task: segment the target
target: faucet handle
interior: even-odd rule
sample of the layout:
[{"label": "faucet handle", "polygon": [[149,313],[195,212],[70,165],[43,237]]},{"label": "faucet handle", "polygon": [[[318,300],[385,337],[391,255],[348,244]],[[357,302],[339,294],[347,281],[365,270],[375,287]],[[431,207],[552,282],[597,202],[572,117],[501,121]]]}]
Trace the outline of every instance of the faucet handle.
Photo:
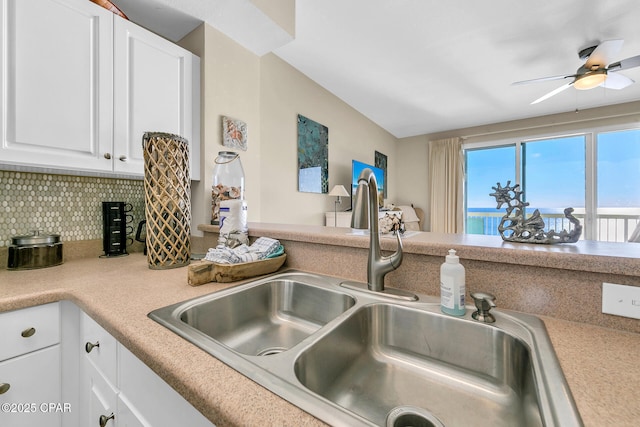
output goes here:
[{"label": "faucet handle", "polygon": [[489,312],[492,308],[496,307],[495,301],[496,297],[491,294],[482,292],[474,292],[469,295],[474,299],[474,303],[477,309],[472,315],[472,318],[479,321],[487,323],[491,323],[495,322],[495,317]]}]

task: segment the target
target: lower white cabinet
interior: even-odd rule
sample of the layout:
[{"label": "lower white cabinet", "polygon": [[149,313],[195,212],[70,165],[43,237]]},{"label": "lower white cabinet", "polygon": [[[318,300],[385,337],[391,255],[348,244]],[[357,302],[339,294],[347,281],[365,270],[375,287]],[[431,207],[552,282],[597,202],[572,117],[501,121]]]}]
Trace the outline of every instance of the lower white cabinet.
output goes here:
[{"label": "lower white cabinet", "polygon": [[80,329],[81,343],[80,353],[81,353],[82,364],[94,367],[109,383],[115,386],[117,383],[117,340],[112,336],[85,313],[81,313]]},{"label": "lower white cabinet", "polygon": [[87,426],[104,427],[118,425],[115,421],[117,410],[117,396],[118,392],[97,370],[92,364],[82,364],[81,383],[79,386],[81,390],[80,413],[80,425]]},{"label": "lower white cabinet", "polygon": [[120,392],[119,397],[126,411],[132,413],[127,416],[128,426],[172,426],[211,427],[212,423],[196,410],[181,396],[167,384],[146,365],[122,345],[118,347],[119,376],[118,380]]},{"label": "lower white cabinet", "polygon": [[80,365],[81,372],[79,385],[81,398],[80,415],[80,425],[91,427],[171,427],[181,425],[193,427],[210,427],[214,425],[208,420],[148,367],[85,313],[81,313],[80,327],[82,340],[79,351],[82,355]]},{"label": "lower white cabinet", "polygon": [[[9,384],[9,389],[4,393],[0,395],[0,404],[2,408],[0,412],[0,426],[5,427],[61,426],[61,416],[64,409],[61,399],[60,356],[60,350],[58,344],[50,347],[13,358],[0,363],[0,383]],[[72,410],[69,404],[68,410]]]},{"label": "lower white cabinet", "polygon": [[[119,427],[143,427],[153,425],[148,423],[135,409],[135,408],[131,403],[127,401],[126,397],[121,394],[118,396],[117,407],[118,418],[117,425]],[[183,424],[175,424],[178,425],[191,425],[188,423]]]},{"label": "lower white cabinet", "polygon": [[54,303],[0,314],[0,427],[29,427],[38,425],[58,427],[62,425],[62,415],[64,410],[72,411],[70,406],[64,407],[61,398],[61,365],[59,311],[59,303]]},{"label": "lower white cabinet", "polygon": [[172,427],[176,426],[211,427],[212,423],[208,420],[148,367],[78,307],[69,300],[0,314],[0,427]]}]

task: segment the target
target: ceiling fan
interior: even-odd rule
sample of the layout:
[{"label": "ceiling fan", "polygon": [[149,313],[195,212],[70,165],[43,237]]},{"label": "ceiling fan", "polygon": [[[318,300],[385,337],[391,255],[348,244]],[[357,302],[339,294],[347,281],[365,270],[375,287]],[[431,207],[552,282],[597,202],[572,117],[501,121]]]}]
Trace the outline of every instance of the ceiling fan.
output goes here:
[{"label": "ceiling fan", "polygon": [[640,66],[640,55],[625,59],[611,64],[611,58],[619,52],[623,44],[624,40],[609,40],[596,45],[580,50],[578,54],[581,60],[586,60],[585,64],[578,68],[575,74],[554,76],[516,82],[511,84],[518,85],[554,80],[572,79],[568,82],[532,102],[532,105],[543,101],[573,86],[577,89],[586,90],[601,86],[610,89],[622,89],[632,84],[634,80],[616,72]]}]

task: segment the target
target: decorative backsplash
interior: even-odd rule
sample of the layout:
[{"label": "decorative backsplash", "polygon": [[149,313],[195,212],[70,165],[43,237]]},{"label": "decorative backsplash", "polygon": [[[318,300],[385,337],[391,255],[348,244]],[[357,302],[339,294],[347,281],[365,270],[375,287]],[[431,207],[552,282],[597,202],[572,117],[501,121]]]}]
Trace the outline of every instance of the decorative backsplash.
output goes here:
[{"label": "decorative backsplash", "polygon": [[11,244],[11,237],[28,234],[33,230],[40,230],[46,233],[60,234],[62,241],[72,241],[102,239],[103,228],[102,201],[120,201],[131,203],[133,207],[131,224],[134,236],[138,222],[144,219],[144,186],[142,180],[137,180],[61,175],[41,173],[5,171],[0,170],[0,247],[5,247]]}]

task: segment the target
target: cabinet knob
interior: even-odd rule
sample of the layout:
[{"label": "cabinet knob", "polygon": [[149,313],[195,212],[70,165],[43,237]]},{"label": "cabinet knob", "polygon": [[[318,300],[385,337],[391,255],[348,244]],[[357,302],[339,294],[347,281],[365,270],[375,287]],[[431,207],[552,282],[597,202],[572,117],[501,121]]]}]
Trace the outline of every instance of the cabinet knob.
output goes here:
[{"label": "cabinet knob", "polygon": [[119,160],[123,162],[129,161],[128,160],[127,156],[123,155],[119,157]]},{"label": "cabinet knob", "polygon": [[87,342],[85,345],[85,349],[86,353],[90,353],[95,347],[100,347],[100,345],[98,341],[96,341],[95,344],[90,342]]},{"label": "cabinet knob", "polygon": [[6,383],[0,383],[0,394],[3,394],[7,392],[10,388],[10,384]]},{"label": "cabinet knob", "polygon": [[114,419],[115,419],[115,415],[112,413],[111,412],[110,416],[102,415],[99,417],[99,426],[102,427],[106,427],[107,424],[109,420]]},{"label": "cabinet knob", "polygon": [[21,332],[21,336],[25,338],[28,338],[32,336],[36,333],[36,329],[32,327],[26,329]]},{"label": "cabinet knob", "polygon": [[111,154],[109,153],[104,153],[104,158],[108,160],[111,159]]}]

